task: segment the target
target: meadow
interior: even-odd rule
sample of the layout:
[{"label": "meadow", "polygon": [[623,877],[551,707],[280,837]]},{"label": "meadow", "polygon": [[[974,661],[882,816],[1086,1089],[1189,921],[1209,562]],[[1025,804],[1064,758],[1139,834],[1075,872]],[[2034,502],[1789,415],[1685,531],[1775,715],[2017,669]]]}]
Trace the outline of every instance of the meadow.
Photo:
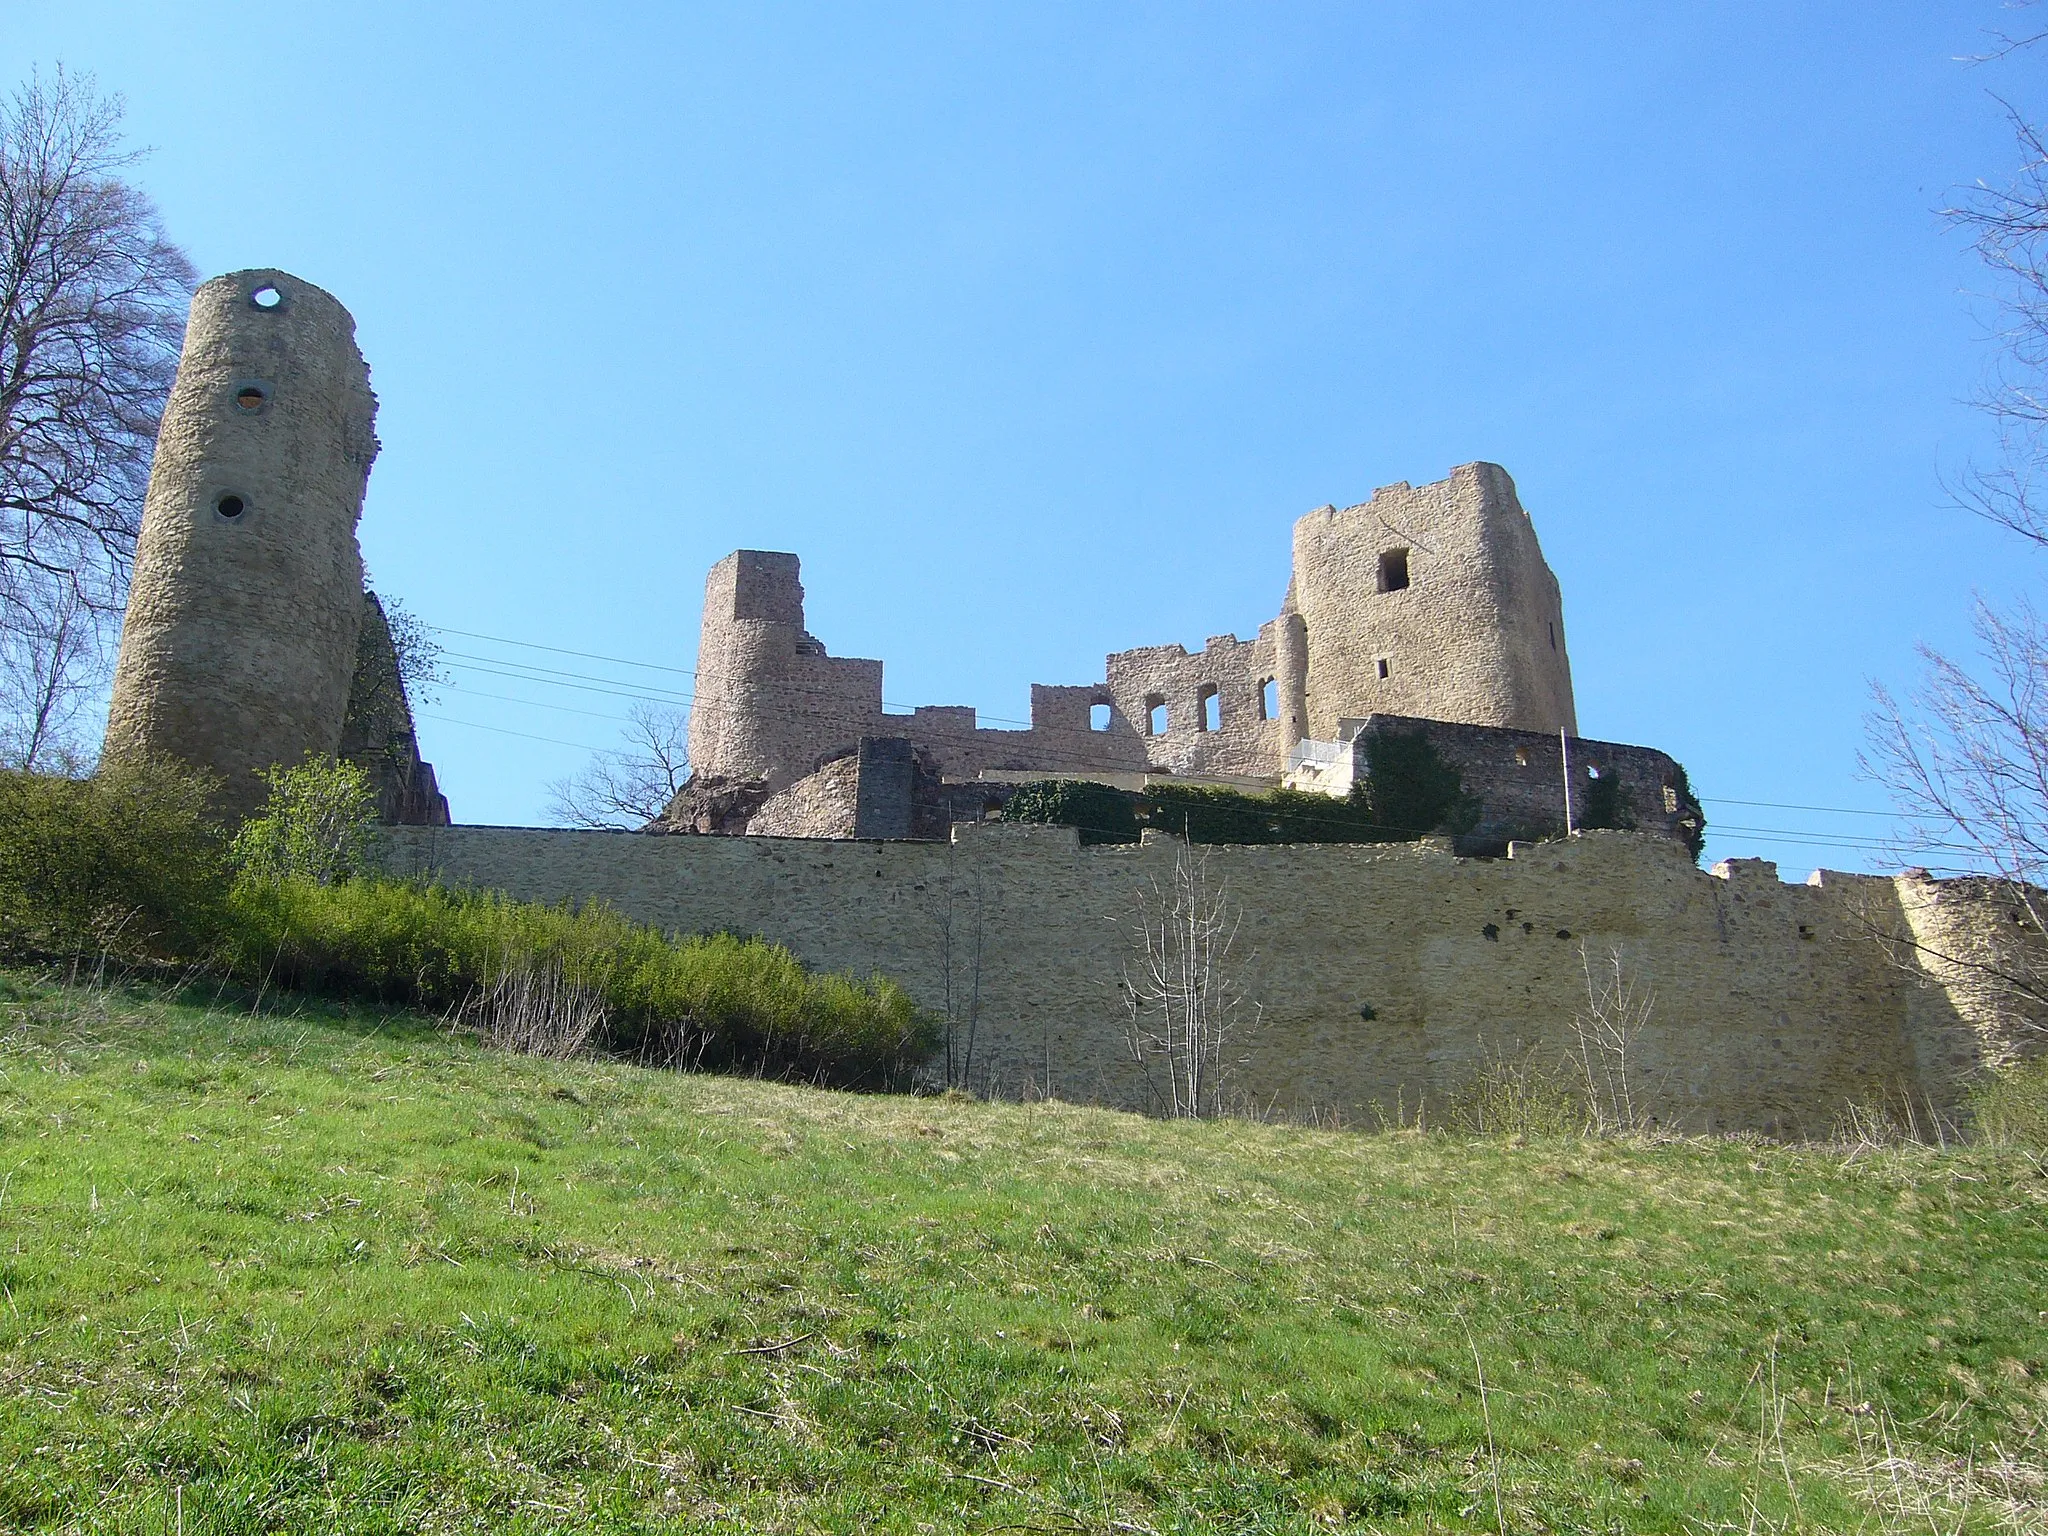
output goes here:
[{"label": "meadow", "polygon": [[1158,1121],[1082,1107],[849,1093],[598,1060],[548,1061],[491,1050],[420,1014],[219,989],[70,986],[14,971],[0,1000],[0,1529],[46,1532],[1235,1531],[1980,1531],[2048,1529],[2048,1169],[2026,1148],[1465,1135]]}]

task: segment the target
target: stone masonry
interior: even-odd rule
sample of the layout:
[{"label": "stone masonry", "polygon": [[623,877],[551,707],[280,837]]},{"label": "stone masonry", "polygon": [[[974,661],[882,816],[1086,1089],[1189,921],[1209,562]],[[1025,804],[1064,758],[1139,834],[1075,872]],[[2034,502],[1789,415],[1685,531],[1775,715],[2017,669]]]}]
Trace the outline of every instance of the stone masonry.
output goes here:
[{"label": "stone masonry", "polygon": [[[1806,885],[1782,885],[1766,861],[1735,861],[1704,874],[1676,842],[1625,832],[1590,832],[1565,842],[1515,845],[1510,859],[1460,859],[1443,843],[1194,849],[1241,918],[1236,977],[1263,1012],[1232,1061],[1236,1100],[1274,1114],[1321,1115],[1360,1125],[1402,1107],[1435,1115],[1494,1061],[1567,1062],[1587,999],[1585,970],[1616,954],[1656,1001],[1628,1062],[1634,1092],[1662,1124],[1690,1129],[1825,1135],[1850,1103],[1952,1107],[1969,1075],[2040,1046],[2041,1032],[2004,1018],[1959,972],[1924,969],[1892,939],[1919,935],[1943,955],[2028,941],[1983,882],[1825,875]],[[1151,831],[1138,846],[1081,848],[1071,828],[959,824],[950,843],[769,837],[695,838],[501,828],[391,829],[382,843],[390,869],[557,903],[599,894],[628,915],[680,933],[751,932],[786,945],[811,966],[898,978],[922,1005],[951,1016],[954,1081],[986,1094],[1046,1094],[1137,1109],[1157,1107],[1124,1039],[1119,985],[1142,895],[1167,879],[1183,844]],[[961,1057],[971,1024],[976,1054]]]},{"label": "stone masonry", "polygon": [[[356,528],[377,443],[367,367],[355,344],[353,318],[330,294],[285,272],[262,269],[226,274],[201,285],[193,300],[178,375],[159,430],[113,688],[104,752],[171,756],[219,774],[222,811],[237,817],[259,805],[265,794],[258,770],[340,750],[356,684],[366,602]],[[446,820],[446,806],[412,743],[412,719],[401,688],[381,708],[376,751],[381,759],[399,736],[409,759],[384,797],[397,819]]]},{"label": "stone masonry", "polygon": [[807,631],[797,556],[741,550],[715,565],[707,581],[690,746],[695,771],[717,779],[762,779],[772,793],[784,790],[865,738],[897,737],[928,753],[948,780],[1033,772],[1109,777],[1147,773],[1276,784],[1303,737],[1331,739],[1341,719],[1390,714],[1536,732],[1577,729],[1558,588],[1509,477],[1499,466],[1471,463],[1432,486],[1388,486],[1357,507],[1312,511],[1295,526],[1293,572],[1281,613],[1250,640],[1215,635],[1195,654],[1177,645],[1134,648],[1107,657],[1103,682],[1078,686],[1033,685],[1028,729],[982,730],[969,706],[935,706],[895,715],[884,710],[881,661],[834,657]]}]

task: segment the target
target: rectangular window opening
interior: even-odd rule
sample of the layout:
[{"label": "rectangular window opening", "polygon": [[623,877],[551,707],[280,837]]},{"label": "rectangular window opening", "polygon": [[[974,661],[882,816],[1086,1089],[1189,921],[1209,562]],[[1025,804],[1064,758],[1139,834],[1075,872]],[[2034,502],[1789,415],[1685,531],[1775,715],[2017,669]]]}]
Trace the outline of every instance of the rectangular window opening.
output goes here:
[{"label": "rectangular window opening", "polygon": [[1376,662],[1377,676],[1380,680],[1387,680],[1390,676],[1390,659],[1382,657]]},{"label": "rectangular window opening", "polygon": [[1406,548],[1384,551],[1379,557],[1378,570],[1378,590],[1384,593],[1406,589],[1410,585],[1409,552]]}]

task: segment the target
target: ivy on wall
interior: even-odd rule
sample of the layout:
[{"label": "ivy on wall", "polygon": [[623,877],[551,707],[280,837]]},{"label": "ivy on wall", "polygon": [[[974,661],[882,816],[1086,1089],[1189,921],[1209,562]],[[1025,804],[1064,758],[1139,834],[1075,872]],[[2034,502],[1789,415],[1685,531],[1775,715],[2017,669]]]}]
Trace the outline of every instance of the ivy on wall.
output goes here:
[{"label": "ivy on wall", "polygon": [[1377,735],[1366,744],[1368,772],[1345,799],[1285,788],[1258,795],[1219,787],[1164,782],[1137,793],[1085,781],[1047,780],[1024,785],[1007,801],[1002,820],[1075,826],[1084,844],[1135,842],[1144,827],[1158,828],[1199,844],[1257,844],[1403,841],[1440,833],[1461,834],[1470,830],[1480,816],[1479,802],[1463,793],[1460,775],[1421,733]]}]

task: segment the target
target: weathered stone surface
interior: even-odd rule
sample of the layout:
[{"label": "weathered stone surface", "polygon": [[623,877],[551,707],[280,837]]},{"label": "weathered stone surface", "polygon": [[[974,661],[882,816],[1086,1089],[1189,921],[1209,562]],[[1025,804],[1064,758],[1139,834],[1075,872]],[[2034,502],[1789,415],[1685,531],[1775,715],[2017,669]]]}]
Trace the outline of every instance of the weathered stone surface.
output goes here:
[{"label": "weathered stone surface", "polygon": [[174,756],[222,775],[222,808],[240,814],[259,804],[265,790],[255,769],[337,751],[356,662],[364,595],[356,529],[368,473],[377,451],[374,400],[349,313],[329,294],[284,272],[253,269],[212,279],[195,294],[178,375],[157,440],[113,690],[105,747],[108,755],[141,752]]},{"label": "weathered stone surface", "polygon": [[641,829],[648,834],[688,834],[722,836],[741,836],[746,834],[750,822],[771,795],[765,778],[737,779],[694,773],[661,814]]},{"label": "weathered stone surface", "polygon": [[337,755],[366,769],[376,789],[379,820],[386,824],[445,826],[451,822],[446,798],[439,791],[432,765],[420,757],[410,700],[384,609],[374,593],[364,592],[357,659]]},{"label": "weathered stone surface", "polygon": [[[1242,911],[1240,980],[1263,1009],[1263,1026],[1244,1036],[1236,1092],[1263,1109],[1365,1122],[1398,1104],[1435,1113],[1490,1062],[1532,1051],[1555,1061],[1570,1051],[1587,998],[1583,966],[1616,951],[1657,1000],[1627,1067],[1640,1097],[1667,1126],[1826,1134],[1846,1104],[1905,1094],[1948,1107],[1968,1073],[2041,1042],[1953,976],[1900,967],[1876,935],[1915,929],[2007,945],[2025,940],[1972,883],[1827,875],[1820,884],[1785,886],[1765,861],[1737,861],[1703,874],[1673,841],[1602,831],[1563,842],[1519,846],[1512,860],[1459,859],[1439,844],[1222,847],[1207,850],[1209,872]],[[952,844],[760,838],[661,839],[496,828],[394,829],[383,836],[390,868],[554,902],[599,894],[633,916],[682,932],[749,931],[786,944],[811,965],[900,978],[926,1007],[979,998],[975,1089],[1152,1107],[1123,1040],[1118,988],[1140,895],[1168,877],[1178,844],[1153,832],[1140,845],[1082,849],[1070,828],[959,826]]]},{"label": "weathered stone surface", "polygon": [[907,715],[884,713],[881,661],[832,657],[806,629],[798,560],[794,554],[742,550],[718,563],[707,580],[691,750],[693,764],[714,775],[763,776],[779,791],[864,737],[901,737],[929,754],[948,780],[972,779],[984,771],[1118,775],[1153,771],[1193,777],[1276,781],[1304,735],[1333,740],[1339,719],[1389,713],[1535,731],[1576,730],[1558,587],[1504,469],[1471,463],[1432,486],[1389,486],[1358,507],[1312,511],[1294,527],[1293,573],[1281,614],[1250,640],[1213,636],[1198,654],[1176,645],[1135,648],[1108,656],[1102,684],[1032,687],[1028,729],[983,730],[968,706],[924,706]]}]

